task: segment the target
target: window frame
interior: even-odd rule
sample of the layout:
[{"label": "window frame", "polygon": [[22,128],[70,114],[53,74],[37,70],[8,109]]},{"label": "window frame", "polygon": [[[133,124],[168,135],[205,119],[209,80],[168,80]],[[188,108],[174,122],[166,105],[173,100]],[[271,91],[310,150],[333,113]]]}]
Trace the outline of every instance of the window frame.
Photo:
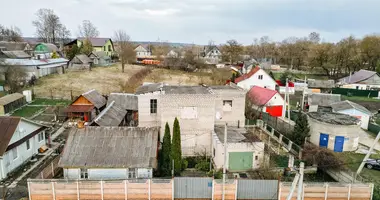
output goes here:
[{"label": "window frame", "polygon": [[157,114],[157,106],[158,108],[157,103],[157,99],[150,99],[150,114]]},{"label": "window frame", "polygon": [[[223,100],[223,111],[229,112],[232,111],[233,104],[233,100]],[[226,105],[227,102],[230,102],[231,110],[226,110],[224,109]]]},{"label": "window frame", "polygon": [[26,140],[26,149],[29,150],[30,150],[30,139]]},{"label": "window frame", "polygon": [[83,179],[88,179],[88,169],[86,168],[80,168],[80,178]]},{"label": "window frame", "polygon": [[44,140],[44,136],[43,132],[40,132],[38,135],[38,142],[40,142]]},{"label": "window frame", "polygon": [[128,179],[133,179],[137,178],[137,172],[136,174],[137,169],[136,171],[137,168],[128,168]]},{"label": "window frame", "polygon": [[18,149],[17,148],[19,147],[16,147],[12,149],[12,156],[13,160],[16,160],[18,157]]},{"label": "window frame", "polygon": [[258,79],[260,80],[263,80],[263,75],[258,75]]}]

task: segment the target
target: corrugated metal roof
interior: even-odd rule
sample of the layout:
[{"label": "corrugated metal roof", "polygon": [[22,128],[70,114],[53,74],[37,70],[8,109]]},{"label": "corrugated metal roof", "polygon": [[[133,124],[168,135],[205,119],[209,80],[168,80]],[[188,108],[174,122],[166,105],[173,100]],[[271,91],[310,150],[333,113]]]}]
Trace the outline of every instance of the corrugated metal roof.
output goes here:
[{"label": "corrugated metal roof", "polygon": [[98,58],[107,59],[105,60],[110,59],[112,59],[105,53],[107,52],[101,51],[93,51],[90,55],[92,54],[96,56]]},{"label": "corrugated metal roof", "polygon": [[138,110],[138,96],[134,94],[124,93],[111,93],[108,97],[107,107],[111,102],[115,102],[115,105],[126,110]]},{"label": "corrugated metal roof", "polygon": [[20,117],[14,117],[4,116],[0,116],[0,156],[3,156],[15,131],[21,119]]},{"label": "corrugated metal roof", "polygon": [[339,80],[341,83],[345,83],[350,84],[360,82],[369,78],[377,74],[377,73],[373,71],[365,70],[361,69],[361,70],[355,73],[350,76],[345,77]]},{"label": "corrugated metal roof", "polygon": [[0,98],[0,105],[6,105],[19,99],[24,98],[24,95],[23,95],[19,93],[12,93],[14,94],[10,94]]},{"label": "corrugated metal roof", "polygon": [[107,102],[107,100],[100,94],[95,90],[93,89],[89,91],[82,94],[82,96],[83,96],[94,105],[98,109],[104,106]]},{"label": "corrugated metal roof", "polygon": [[119,126],[125,117],[126,113],[127,115],[127,110],[119,107],[115,104],[115,101],[113,101],[95,118],[94,122],[100,126]]},{"label": "corrugated metal roof", "polygon": [[55,59],[45,59],[41,60],[25,59],[4,59],[5,64],[12,65],[32,66],[37,66],[53,64],[64,64],[68,62],[68,60],[63,58],[59,58]]},{"label": "corrugated metal roof", "polygon": [[248,93],[248,96],[252,103],[258,106],[262,106],[268,103],[274,95],[278,93],[276,90],[271,90],[266,88],[258,87],[260,86],[255,86],[251,88]]},{"label": "corrugated metal roof", "polygon": [[31,56],[23,51],[2,51],[3,54],[9,58],[31,58]]},{"label": "corrugated metal roof", "polygon": [[256,73],[261,69],[259,66],[254,67],[256,68],[252,68],[250,72],[246,74],[244,74],[241,76],[235,79],[235,83],[241,82],[242,81],[248,79]]},{"label": "corrugated metal roof", "polygon": [[156,167],[156,158],[159,127],[153,127],[149,128],[143,127],[104,127],[90,126],[81,129],[73,128],[70,132],[60,161],[58,166],[65,167],[81,167],[124,168],[133,168]]},{"label": "corrugated metal roof", "polygon": [[349,109],[356,109],[360,111],[369,115],[371,115],[371,112],[369,110],[362,106],[356,103],[347,100],[345,101],[338,102],[331,104],[332,109],[336,112]]}]

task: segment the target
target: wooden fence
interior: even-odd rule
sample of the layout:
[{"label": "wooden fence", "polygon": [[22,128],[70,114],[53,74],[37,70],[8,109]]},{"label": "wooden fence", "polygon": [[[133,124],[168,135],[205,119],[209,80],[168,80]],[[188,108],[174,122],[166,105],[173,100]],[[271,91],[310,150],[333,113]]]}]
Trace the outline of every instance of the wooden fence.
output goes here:
[{"label": "wooden fence", "polygon": [[[305,200],[371,200],[373,192],[373,184],[350,184],[328,183],[323,184],[317,183],[305,183],[303,186],[302,199]],[[291,183],[280,183],[280,189],[279,200],[285,200],[289,193],[291,187]],[[297,200],[297,186],[292,196],[292,200]]]},{"label": "wooden fence", "polygon": [[58,171],[62,169],[58,167],[58,163],[60,159],[60,156],[58,156],[52,160],[50,164],[43,169],[35,178],[38,179],[49,179],[54,177],[58,172]]}]

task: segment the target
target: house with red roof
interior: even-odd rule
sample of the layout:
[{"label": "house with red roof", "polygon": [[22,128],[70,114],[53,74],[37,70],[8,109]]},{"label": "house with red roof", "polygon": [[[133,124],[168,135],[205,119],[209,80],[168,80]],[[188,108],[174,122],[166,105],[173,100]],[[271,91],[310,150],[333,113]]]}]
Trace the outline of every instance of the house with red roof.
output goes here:
[{"label": "house with red roof", "polygon": [[[282,80],[276,80],[277,86],[278,84],[277,91],[281,94],[285,94],[286,92],[286,84],[284,84],[280,81]],[[288,84],[288,94],[294,94],[295,92],[295,86],[293,82],[289,81]]]},{"label": "house with red roof", "polygon": [[253,86],[258,86],[263,88],[267,88],[271,90],[275,90],[276,88],[276,81],[272,79],[273,78],[262,69],[258,66],[254,67],[249,73],[243,75],[235,79],[235,83],[240,87],[246,90],[250,90]]},{"label": "house with red roof", "polygon": [[268,113],[272,116],[276,116],[278,117],[282,116],[283,110],[284,100],[282,96],[275,90],[267,89],[269,88],[263,88],[258,86],[254,86],[248,91],[248,96],[250,100],[254,106],[254,108]]}]

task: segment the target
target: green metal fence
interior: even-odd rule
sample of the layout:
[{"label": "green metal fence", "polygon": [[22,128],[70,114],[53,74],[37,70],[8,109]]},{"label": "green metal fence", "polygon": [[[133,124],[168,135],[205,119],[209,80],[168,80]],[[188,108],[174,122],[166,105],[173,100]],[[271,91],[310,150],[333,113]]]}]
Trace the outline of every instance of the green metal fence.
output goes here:
[{"label": "green metal fence", "polygon": [[368,127],[368,131],[372,132],[373,133],[376,135],[378,134],[380,130],[380,126],[376,124],[370,123],[369,123]]},{"label": "green metal fence", "polygon": [[333,88],[332,91],[333,94],[339,94],[347,96],[353,96],[370,97],[378,97],[378,95],[379,91],[369,90],[359,90],[355,89],[339,88]]}]

